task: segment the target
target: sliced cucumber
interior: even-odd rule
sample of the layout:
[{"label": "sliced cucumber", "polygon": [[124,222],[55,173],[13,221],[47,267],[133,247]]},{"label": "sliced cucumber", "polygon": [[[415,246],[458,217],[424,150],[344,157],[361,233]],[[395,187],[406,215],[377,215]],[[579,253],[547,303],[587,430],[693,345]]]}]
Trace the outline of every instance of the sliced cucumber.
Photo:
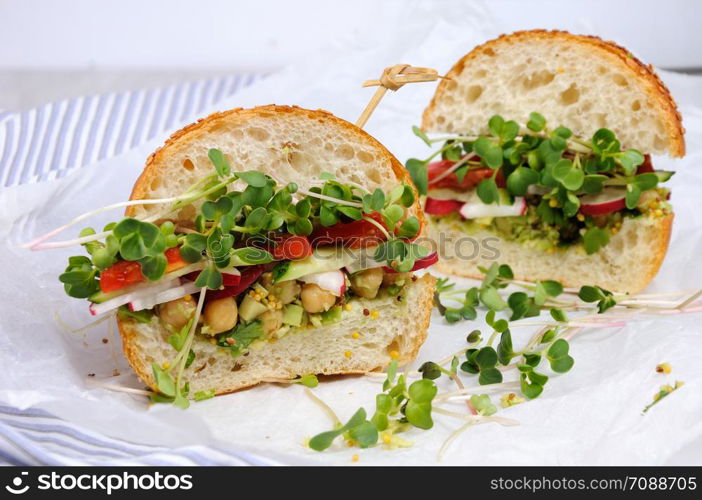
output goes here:
[{"label": "sliced cucumber", "polygon": [[676,172],[670,171],[660,170],[656,170],[654,173],[657,175],[659,183],[665,182],[669,180],[675,173]]},{"label": "sliced cucumber", "polygon": [[292,280],[310,274],[329,271],[338,270],[353,262],[356,256],[354,251],[341,247],[329,247],[315,250],[313,254],[305,259],[283,262],[278,265],[272,270],[274,283]]},{"label": "sliced cucumber", "polygon": [[247,294],[242,301],[239,307],[239,315],[244,321],[249,322],[253,321],[254,319],[268,310],[267,306],[264,305],[253,298]]},{"label": "sliced cucumber", "polygon": [[339,306],[334,306],[326,311],[321,313],[322,324],[334,323],[340,321],[341,319],[342,308]]},{"label": "sliced cucumber", "polygon": [[283,318],[282,320],[284,324],[293,326],[298,327],[302,324],[302,320],[304,312],[304,309],[300,305],[294,304],[289,304],[284,307],[283,313]]}]

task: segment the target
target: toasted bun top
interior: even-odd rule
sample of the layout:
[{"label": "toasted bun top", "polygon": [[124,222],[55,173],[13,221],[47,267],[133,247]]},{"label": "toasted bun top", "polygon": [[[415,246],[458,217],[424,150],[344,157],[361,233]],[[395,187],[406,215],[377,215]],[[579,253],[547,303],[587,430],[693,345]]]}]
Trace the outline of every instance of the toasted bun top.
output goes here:
[{"label": "toasted bun top", "polygon": [[[396,158],[376,140],[358,127],[323,110],[309,110],[293,106],[268,105],[247,109],[240,108],[213,114],[174,133],[165,144],[148,158],[145,169],[134,186],[131,199],[163,198],[180,194],[197,181],[215,172],[207,154],[210,148],[219,148],[231,164],[233,171],[256,170],[269,175],[282,182],[294,182],[303,188],[309,188],[323,172],[333,173],[340,182],[353,182],[371,191],[379,187],[386,192],[405,181],[412,186],[410,177]],[[156,205],[127,207],[126,215],[140,217],[163,209]],[[421,210],[417,201],[411,211],[421,217]],[[242,188],[240,180],[231,186]]]},{"label": "toasted bun top", "polygon": [[662,154],[679,157],[685,154],[684,129],[676,105],[668,90],[650,65],[646,66],[624,48],[592,36],[573,35],[563,31],[530,30],[501,36],[475,48],[456,63],[439,85],[433,98],[423,115],[423,128],[430,132],[462,133],[467,135],[486,133],[488,120],[494,113],[525,124],[531,111],[541,112],[552,127],[560,125],[568,127],[578,136],[591,137],[594,132],[603,127],[613,130],[624,147],[636,148],[645,153]]}]

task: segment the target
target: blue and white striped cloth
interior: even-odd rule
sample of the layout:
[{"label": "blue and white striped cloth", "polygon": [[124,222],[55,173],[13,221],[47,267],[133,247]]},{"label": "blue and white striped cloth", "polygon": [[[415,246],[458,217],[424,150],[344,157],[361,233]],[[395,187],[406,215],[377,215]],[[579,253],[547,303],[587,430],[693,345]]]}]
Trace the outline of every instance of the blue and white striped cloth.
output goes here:
[{"label": "blue and white striped cloth", "polygon": [[[0,186],[7,187],[59,178],[73,170],[122,153],[190,119],[263,76],[258,73],[202,80],[155,89],[82,97],[52,103],[20,113],[0,111]],[[262,464],[260,459],[247,453],[202,446],[173,448],[147,445],[119,440],[80,427],[42,410],[14,408],[0,401],[0,464],[13,465],[225,465]]]},{"label": "blue and white striped cloth", "polygon": [[0,111],[0,186],[5,187],[60,178],[72,170],[117,155],[137,146],[210,108],[222,99],[261,78],[262,74],[248,74],[201,80],[160,88],[81,97],[55,102],[19,113]]},{"label": "blue and white striped cloth", "polygon": [[0,463],[4,465],[32,466],[37,465],[137,465],[160,466],[215,465],[264,465],[269,464],[252,455],[244,452],[219,449],[211,446],[192,446],[172,448],[135,443],[116,439],[85,429],[38,409],[26,409],[22,410],[0,404]]}]

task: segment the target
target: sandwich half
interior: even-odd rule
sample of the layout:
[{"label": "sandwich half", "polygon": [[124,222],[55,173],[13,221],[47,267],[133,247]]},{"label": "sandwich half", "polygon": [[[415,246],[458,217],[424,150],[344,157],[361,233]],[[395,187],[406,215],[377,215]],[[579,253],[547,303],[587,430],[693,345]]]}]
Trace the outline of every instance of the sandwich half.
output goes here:
[{"label": "sandwich half", "polygon": [[[488,267],[493,259],[510,265],[517,279],[533,281],[552,279],[574,287],[592,283],[613,291],[634,293],[643,289],[657,273],[667,249],[673,217],[668,190],[662,185],[673,173],[654,169],[650,155],[684,156],[684,130],[673,98],[650,66],[646,66],[625,49],[595,37],[574,35],[560,31],[533,30],[504,35],[475,48],[455,64],[441,83],[423,115],[422,128],[414,131],[432,146],[442,146],[428,161],[408,160],[407,167],[421,191],[427,195],[425,210],[429,220],[429,233],[440,253],[439,270],[465,277],[481,277],[479,267]],[[440,139],[432,140],[424,134],[437,134]]]},{"label": "sandwich half", "polygon": [[[436,255],[413,241],[421,236],[424,224],[418,197],[404,168],[382,145],[359,128],[326,112],[273,105],[216,113],[175,133],[159,150],[152,154],[134,187],[130,200],[152,200],[128,206],[125,219],[107,227],[107,238],[85,243],[90,257],[74,257],[62,279],[70,296],[89,298],[94,315],[116,310],[125,354],[136,374],[157,393],[156,399],[187,405],[187,398],[197,399],[233,391],[267,381],[292,381],[308,375],[357,374],[382,369],[395,359],[400,365],[414,359],[427,334],[435,280],[428,274],[416,277],[413,272],[434,263]],[[84,281],[77,282],[78,273],[83,272]],[[92,281],[84,280],[90,270]]]}]

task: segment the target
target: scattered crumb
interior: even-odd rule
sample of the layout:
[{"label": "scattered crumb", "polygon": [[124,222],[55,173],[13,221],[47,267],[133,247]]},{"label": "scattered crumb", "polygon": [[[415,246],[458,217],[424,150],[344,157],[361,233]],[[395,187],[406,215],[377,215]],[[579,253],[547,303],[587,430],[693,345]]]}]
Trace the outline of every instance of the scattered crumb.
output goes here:
[{"label": "scattered crumb", "polygon": [[351,458],[352,462],[358,462],[360,460],[360,456],[357,454],[353,454]]},{"label": "scattered crumb", "polygon": [[369,309],[365,308],[364,307],[363,312],[364,316],[366,316],[370,315],[370,313]]},{"label": "scattered crumb", "polygon": [[107,338],[103,338],[102,341],[103,344],[107,344],[109,341],[109,339]]},{"label": "scattered crumb", "polygon": [[89,372],[88,377],[95,377],[95,373],[90,373]]}]

